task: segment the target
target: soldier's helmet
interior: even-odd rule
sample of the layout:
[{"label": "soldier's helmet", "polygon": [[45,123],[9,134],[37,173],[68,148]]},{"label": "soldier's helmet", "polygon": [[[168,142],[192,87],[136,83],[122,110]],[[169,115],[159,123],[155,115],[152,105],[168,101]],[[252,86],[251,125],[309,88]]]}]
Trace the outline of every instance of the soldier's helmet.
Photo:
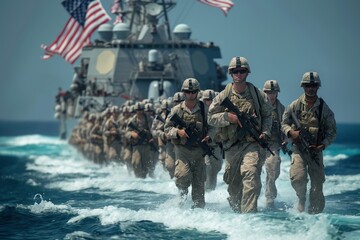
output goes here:
[{"label": "soldier's helmet", "polygon": [[275,80],[268,80],[264,83],[263,90],[264,92],[271,91],[273,91],[280,92],[280,88],[278,82]]},{"label": "soldier's helmet", "polygon": [[214,90],[210,89],[206,89],[208,90],[204,90],[202,95],[202,99],[205,100],[213,100],[215,96],[215,94]]},{"label": "soldier's helmet", "polygon": [[144,109],[144,104],[141,102],[137,102],[134,106],[134,110],[137,111],[145,110]]},{"label": "soldier's helmet", "polygon": [[110,111],[110,112],[114,114],[115,112],[115,114],[118,113],[119,113],[119,107],[114,105],[115,106],[111,106]]},{"label": "soldier's helmet", "polygon": [[317,72],[305,72],[303,76],[301,81],[301,85],[299,86],[303,87],[305,83],[306,84],[318,84],[320,88],[321,84],[321,81],[319,76]]},{"label": "soldier's helmet", "polygon": [[135,111],[135,107],[136,106],[132,105],[130,106],[129,107],[129,113],[134,113]]},{"label": "soldier's helmet", "polygon": [[154,107],[152,103],[146,103],[144,106],[144,110],[149,112],[150,111],[154,111]]},{"label": "soldier's helmet", "polygon": [[122,111],[124,113],[129,113],[129,108],[131,107],[127,106],[123,106]]},{"label": "soldier's helmet", "polygon": [[200,85],[197,79],[193,78],[188,78],[186,79],[185,79],[182,85],[181,91],[199,91],[200,89]]},{"label": "soldier's helmet", "polygon": [[247,68],[249,73],[251,72],[251,71],[250,67],[246,58],[242,57],[233,57],[230,62],[228,68],[228,73],[231,74],[232,69],[243,67],[243,68]]},{"label": "soldier's helmet", "polygon": [[134,101],[130,99],[128,100],[126,100],[124,104],[125,106],[129,106],[134,105]]},{"label": "soldier's helmet", "polygon": [[161,109],[164,110],[170,110],[172,106],[172,102],[170,100],[166,99],[162,101],[161,104]]},{"label": "soldier's helmet", "polygon": [[173,102],[180,102],[185,100],[185,96],[183,92],[176,92],[173,97],[173,99],[172,97]]}]

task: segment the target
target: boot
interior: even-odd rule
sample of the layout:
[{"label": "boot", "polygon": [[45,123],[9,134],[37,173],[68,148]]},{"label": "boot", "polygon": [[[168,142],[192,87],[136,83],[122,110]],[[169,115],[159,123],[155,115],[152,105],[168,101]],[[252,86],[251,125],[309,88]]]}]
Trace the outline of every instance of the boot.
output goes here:
[{"label": "boot", "polygon": [[306,199],[299,199],[297,207],[297,210],[300,212],[304,212],[305,208],[305,205]]}]

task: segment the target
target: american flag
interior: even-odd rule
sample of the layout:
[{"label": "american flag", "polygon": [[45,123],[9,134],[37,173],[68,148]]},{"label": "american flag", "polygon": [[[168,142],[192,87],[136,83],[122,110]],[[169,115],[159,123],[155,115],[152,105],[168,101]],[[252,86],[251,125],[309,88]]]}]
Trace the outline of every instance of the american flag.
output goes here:
[{"label": "american flag", "polygon": [[207,4],[211,6],[219,8],[223,11],[226,16],[227,14],[233,6],[235,4],[230,0],[197,0],[205,4]]},{"label": "american flag", "polygon": [[114,1],[113,5],[111,9],[111,13],[115,14],[116,16],[116,18],[113,24],[116,25],[118,23],[124,22],[123,21],[123,14],[121,13],[122,11],[122,0],[114,0]]},{"label": "american flag", "polygon": [[90,38],[94,31],[101,25],[109,21],[110,18],[98,0],[64,0],[62,3],[71,16],[55,41],[49,46],[43,45],[41,46],[45,51],[42,59],[48,59],[57,54],[63,57],[67,61],[72,64],[77,60],[81,53],[82,47],[91,44]]}]

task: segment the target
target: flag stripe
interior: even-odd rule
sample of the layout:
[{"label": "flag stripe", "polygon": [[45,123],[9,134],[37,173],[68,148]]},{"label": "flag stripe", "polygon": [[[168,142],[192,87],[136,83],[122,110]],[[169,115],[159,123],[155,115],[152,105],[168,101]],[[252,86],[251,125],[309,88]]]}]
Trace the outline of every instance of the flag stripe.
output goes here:
[{"label": "flag stripe", "polygon": [[[41,47],[44,51],[43,59],[47,59],[51,58],[55,54],[62,56],[67,61],[72,64],[77,60],[81,53],[83,47],[91,43],[90,38],[96,29],[102,24],[107,22],[111,19],[107,14],[98,0],[94,1],[90,1],[87,7],[84,28],[80,23],[79,19],[75,19],[74,17],[70,17],[61,32],[56,39],[50,46],[42,45]],[[87,1],[85,0],[81,0],[82,3]],[[73,12],[77,9],[72,9]],[[75,6],[77,4],[72,4]],[[79,2],[80,0],[76,1]]]},{"label": "flag stripe", "polygon": [[227,14],[234,5],[234,3],[230,0],[197,0],[205,4],[215,7],[219,8],[223,11],[226,16]]}]

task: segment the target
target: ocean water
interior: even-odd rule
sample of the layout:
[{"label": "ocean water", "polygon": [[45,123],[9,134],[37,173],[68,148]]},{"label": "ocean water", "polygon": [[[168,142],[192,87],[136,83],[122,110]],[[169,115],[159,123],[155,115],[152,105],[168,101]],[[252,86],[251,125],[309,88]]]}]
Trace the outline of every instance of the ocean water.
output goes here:
[{"label": "ocean water", "polygon": [[297,200],[288,178],[290,162],[288,156],[282,156],[281,173],[277,183],[279,193],[276,202],[277,211],[269,211],[265,209],[264,190],[259,198],[259,212],[255,214],[236,214],[228,207],[226,185],[222,180],[223,168],[218,176],[218,185],[216,190],[206,194],[206,209],[191,209],[191,201],[186,202],[184,206],[179,206],[178,192],[174,183],[160,165],[156,166],[155,178],[137,179],[128,173],[124,166],[113,164],[106,166],[97,165],[84,158],[72,147],[57,137],[57,124],[52,122],[0,122],[0,239],[282,239],[286,240],[327,239],[360,239],[360,125],[349,125],[339,124],[337,141],[325,151],[326,179],[324,190],[326,198],[326,208],[322,214],[312,215],[297,212],[295,208]]}]

